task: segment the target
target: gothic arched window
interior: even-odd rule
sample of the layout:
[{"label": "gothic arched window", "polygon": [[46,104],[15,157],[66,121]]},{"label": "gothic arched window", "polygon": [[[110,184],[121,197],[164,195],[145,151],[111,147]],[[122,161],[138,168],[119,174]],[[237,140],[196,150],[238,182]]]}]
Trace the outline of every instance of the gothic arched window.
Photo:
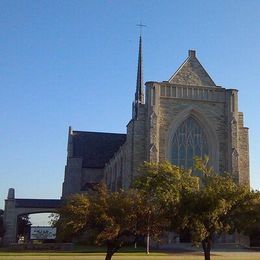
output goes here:
[{"label": "gothic arched window", "polygon": [[197,122],[193,117],[188,117],[177,129],[173,137],[172,142],[172,156],[171,160],[173,164],[180,166],[187,169],[193,166],[193,160],[194,156],[202,157],[209,154],[209,149],[207,140],[205,132],[201,126]]}]

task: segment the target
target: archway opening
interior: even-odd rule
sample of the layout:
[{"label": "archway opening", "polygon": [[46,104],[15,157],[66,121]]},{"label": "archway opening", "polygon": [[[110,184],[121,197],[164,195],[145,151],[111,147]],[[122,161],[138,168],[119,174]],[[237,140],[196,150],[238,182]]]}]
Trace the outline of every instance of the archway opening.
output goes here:
[{"label": "archway opening", "polygon": [[18,244],[31,243],[51,243],[55,242],[56,234],[56,229],[52,227],[52,220],[57,217],[57,213],[53,212],[40,212],[42,213],[37,213],[23,214],[18,216],[17,219],[17,240]]}]

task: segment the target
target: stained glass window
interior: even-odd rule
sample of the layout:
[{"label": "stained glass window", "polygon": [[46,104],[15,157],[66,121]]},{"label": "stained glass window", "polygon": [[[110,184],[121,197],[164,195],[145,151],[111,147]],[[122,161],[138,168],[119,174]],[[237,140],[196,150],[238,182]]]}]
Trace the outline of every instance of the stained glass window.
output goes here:
[{"label": "stained glass window", "polygon": [[193,167],[193,160],[194,156],[204,157],[203,156],[208,154],[209,150],[206,135],[203,129],[197,122],[193,117],[189,117],[178,127],[173,137],[172,144],[172,163],[187,169]]}]

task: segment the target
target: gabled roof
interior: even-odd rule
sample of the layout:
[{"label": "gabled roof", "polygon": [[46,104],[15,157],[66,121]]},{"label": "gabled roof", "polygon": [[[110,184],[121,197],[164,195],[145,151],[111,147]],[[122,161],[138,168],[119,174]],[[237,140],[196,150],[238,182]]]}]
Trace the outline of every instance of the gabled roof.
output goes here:
[{"label": "gabled roof", "polygon": [[194,50],[189,50],[189,55],[188,57],[180,67],[169,80],[170,83],[186,85],[211,86],[216,86],[215,84],[209,75],[200,63],[196,57],[196,54]]},{"label": "gabled roof", "polygon": [[83,168],[104,168],[105,165],[125,142],[126,140],[126,134],[107,133],[78,131],[72,131],[73,151],[73,157],[79,157],[83,159]]}]

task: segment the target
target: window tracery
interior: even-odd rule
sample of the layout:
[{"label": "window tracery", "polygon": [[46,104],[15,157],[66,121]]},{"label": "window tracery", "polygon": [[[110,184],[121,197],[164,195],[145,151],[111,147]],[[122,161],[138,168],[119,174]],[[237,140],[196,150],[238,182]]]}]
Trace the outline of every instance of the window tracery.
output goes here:
[{"label": "window tracery", "polygon": [[202,157],[209,154],[209,148],[206,135],[203,129],[193,117],[188,117],[177,129],[173,137],[172,142],[172,157],[171,159],[173,164],[180,166],[187,169],[193,167],[193,160],[194,156]]}]

